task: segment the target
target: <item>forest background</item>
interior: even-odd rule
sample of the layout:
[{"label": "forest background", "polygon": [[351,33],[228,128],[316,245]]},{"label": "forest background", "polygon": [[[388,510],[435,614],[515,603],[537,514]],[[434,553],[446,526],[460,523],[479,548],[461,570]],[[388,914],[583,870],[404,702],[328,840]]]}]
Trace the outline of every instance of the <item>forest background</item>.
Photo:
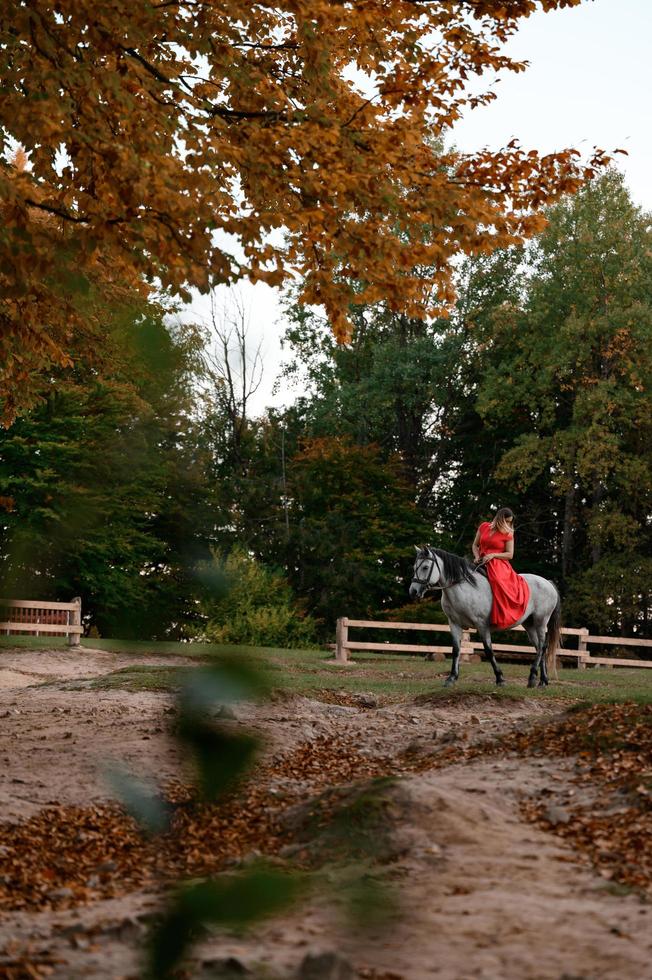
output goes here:
[{"label": "forest background", "polygon": [[150,638],[208,637],[218,642],[305,645],[331,637],[337,615],[436,619],[435,603],[405,608],[413,545],[425,542],[467,555],[476,525],[498,506],[512,506],[518,517],[516,567],[555,579],[563,593],[566,622],[597,630],[651,635],[652,527],[652,416],[649,387],[652,344],[652,247],[649,217],[633,204],[621,174],[612,169],[547,211],[548,227],[529,244],[466,260],[455,270],[459,297],[452,317],[428,322],[392,312],[382,303],[350,307],[355,329],[351,343],[338,346],[328,321],[287,291],[286,362],[280,384],[297,386],[295,403],[251,416],[249,406],[262,364],[248,337],[246,311],[236,302],[226,309],[215,304],[210,325],[185,324],[163,295],[154,302],[130,292],[105,299],[111,372],[88,370],[93,351],[77,350],[76,368],[43,372],[39,403],[0,434],[0,477],[4,490],[2,570],[6,593],[53,598],[81,595],[88,628],[102,635]]}]

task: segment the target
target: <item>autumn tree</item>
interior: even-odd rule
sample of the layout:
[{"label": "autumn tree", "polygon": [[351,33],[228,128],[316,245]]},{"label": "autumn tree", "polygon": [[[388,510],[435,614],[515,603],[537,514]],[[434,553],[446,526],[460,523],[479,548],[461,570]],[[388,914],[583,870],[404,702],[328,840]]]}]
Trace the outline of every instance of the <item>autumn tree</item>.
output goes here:
[{"label": "autumn tree", "polygon": [[[363,4],[284,0],[265,6],[234,0],[229,5],[188,0],[170,3],[80,0],[72,9],[54,0],[28,0],[4,5],[0,14],[1,131],[5,161],[0,170],[1,358],[6,418],[30,400],[29,375],[37,366],[70,361],[70,325],[84,323],[75,301],[105,261],[121,281],[159,283],[186,299],[190,288],[247,278],[277,284],[298,271],[303,280],[303,301],[323,305],[338,339],[351,337],[348,308],[357,288],[360,302],[386,301],[391,308],[422,319],[451,304],[454,296],[450,259],[460,253],[475,254],[520,241],[542,227],[538,209],[579,185],[605,158],[600,150],[584,165],[571,149],[543,156],[516,145],[470,155],[441,151],[441,140],[465,110],[493,99],[493,92],[468,94],[469,76],[524,69],[502,49],[523,18],[536,11],[579,5],[580,0],[368,0]],[[24,148],[29,164],[17,168],[7,162],[17,144]],[[433,270],[427,282],[417,272],[425,267]]]},{"label": "autumn tree", "polygon": [[449,318],[426,323],[391,311],[383,304],[350,308],[355,330],[351,344],[338,346],[326,321],[313,310],[291,301],[288,308],[290,322],[284,340],[288,355],[283,380],[297,392],[293,415],[300,420],[306,436],[347,436],[358,445],[376,444],[386,458],[398,453],[410,482],[412,497],[431,529],[427,540],[462,553],[469,548],[478,518],[496,498],[493,474],[497,461],[512,445],[512,434],[489,427],[477,412],[477,392],[482,380],[484,345],[475,341],[485,328],[488,333],[496,311],[505,301],[518,299],[523,253],[512,248],[466,261],[455,272],[458,300]]}]

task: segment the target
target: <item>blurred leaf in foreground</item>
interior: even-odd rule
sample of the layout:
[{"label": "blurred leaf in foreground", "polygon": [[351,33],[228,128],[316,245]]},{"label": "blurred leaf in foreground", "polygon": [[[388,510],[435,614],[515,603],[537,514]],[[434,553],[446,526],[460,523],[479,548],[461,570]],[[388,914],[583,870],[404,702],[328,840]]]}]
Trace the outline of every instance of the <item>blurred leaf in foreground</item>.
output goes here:
[{"label": "blurred leaf in foreground", "polygon": [[187,948],[197,935],[200,925],[244,926],[253,920],[280,911],[298,896],[302,884],[294,877],[261,868],[238,877],[227,876],[190,885],[180,890],[174,898],[155,935],[150,960],[150,976],[157,980],[171,976]]},{"label": "blurred leaf in foreground", "polygon": [[107,772],[107,778],[117,796],[119,797],[128,813],[138,822],[145,832],[151,835],[167,833],[170,829],[170,810],[166,801],[153,783],[147,780],[142,780],[119,768],[109,768]]}]

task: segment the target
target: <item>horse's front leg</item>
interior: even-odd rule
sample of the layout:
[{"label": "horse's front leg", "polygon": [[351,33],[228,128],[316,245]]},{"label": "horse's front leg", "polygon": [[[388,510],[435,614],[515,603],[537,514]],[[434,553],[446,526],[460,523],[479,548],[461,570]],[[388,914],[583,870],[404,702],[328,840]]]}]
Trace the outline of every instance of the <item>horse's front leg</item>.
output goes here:
[{"label": "horse's front leg", "polygon": [[462,627],[457,624],[449,622],[452,641],[452,660],[450,673],[444,682],[444,686],[448,687],[453,685],[458,680],[459,674],[459,666],[462,635]]},{"label": "horse's front leg", "polygon": [[485,655],[489,661],[494,672],[496,684],[499,686],[504,686],[506,682],[502,671],[499,667],[492,649],[491,634],[488,629],[483,631],[479,629],[479,633],[483,646]]}]

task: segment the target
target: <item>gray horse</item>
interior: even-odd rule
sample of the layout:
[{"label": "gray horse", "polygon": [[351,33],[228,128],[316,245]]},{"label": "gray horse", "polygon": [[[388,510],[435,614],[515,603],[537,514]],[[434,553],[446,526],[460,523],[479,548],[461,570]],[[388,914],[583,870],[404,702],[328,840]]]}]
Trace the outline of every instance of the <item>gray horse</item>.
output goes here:
[{"label": "gray horse", "polygon": [[[438,588],[442,590],[441,606],[448,619],[452,638],[452,663],[450,673],[444,684],[451,687],[459,677],[460,648],[463,629],[473,628],[478,632],[486,655],[494,671],[497,685],[504,685],[505,681],[492,650],[490,617],[492,608],[492,591],[485,573],[463,558],[440,549],[426,547],[418,548],[409,595],[414,598],[421,598],[429,589]],[[540,670],[539,686],[548,686],[548,671],[554,672],[556,656],[555,652],[559,644],[561,625],[561,606],[559,594],[553,583],[537,575],[525,574],[530,590],[530,597],[524,615],[514,625],[522,624],[535,648],[536,654],[529,676],[528,687],[537,686],[537,674]]]}]

